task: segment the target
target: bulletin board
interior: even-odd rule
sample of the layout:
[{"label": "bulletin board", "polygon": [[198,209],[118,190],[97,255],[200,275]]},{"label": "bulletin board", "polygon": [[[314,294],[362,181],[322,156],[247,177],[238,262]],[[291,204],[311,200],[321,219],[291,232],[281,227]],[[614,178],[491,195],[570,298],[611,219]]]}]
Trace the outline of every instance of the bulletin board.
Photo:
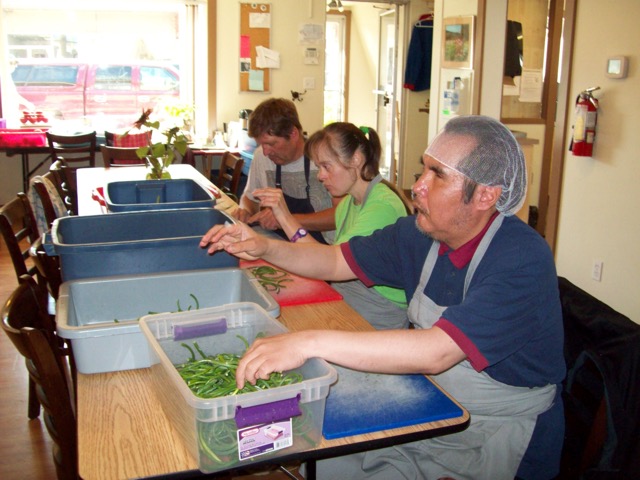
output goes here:
[{"label": "bulletin board", "polygon": [[270,49],[271,17],[271,5],[263,3],[241,3],[240,50],[240,91],[270,92],[270,68],[260,68],[256,67],[257,45]]}]

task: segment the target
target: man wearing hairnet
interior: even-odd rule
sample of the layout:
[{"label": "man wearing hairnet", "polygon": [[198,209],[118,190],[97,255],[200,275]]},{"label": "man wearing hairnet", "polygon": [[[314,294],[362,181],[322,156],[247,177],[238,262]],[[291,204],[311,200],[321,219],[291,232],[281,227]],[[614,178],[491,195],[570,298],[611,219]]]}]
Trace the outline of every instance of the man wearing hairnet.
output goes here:
[{"label": "man wearing hairnet", "polygon": [[328,280],[360,279],[367,285],[386,285],[405,289],[409,303],[408,315],[415,329],[365,332],[325,331],[304,331],[257,340],[242,358],[237,371],[237,386],[301,365],[308,357],[320,357],[349,368],[372,372],[429,374],[471,413],[470,427],[459,433],[317,462],[317,477],[329,479],[439,479],[474,480],[551,479],[558,471],[564,425],[559,386],[564,376],[563,333],[557,278],[552,254],[542,237],[514,215],[525,199],[527,180],[523,155],[512,133],[496,120],[480,116],[464,116],[451,119],[423,154],[424,171],[412,188],[417,216],[404,218],[368,237],[355,237],[343,245],[294,244],[259,236],[243,225],[213,227],[200,242],[212,252],[223,249],[244,259],[262,258],[293,273]]}]

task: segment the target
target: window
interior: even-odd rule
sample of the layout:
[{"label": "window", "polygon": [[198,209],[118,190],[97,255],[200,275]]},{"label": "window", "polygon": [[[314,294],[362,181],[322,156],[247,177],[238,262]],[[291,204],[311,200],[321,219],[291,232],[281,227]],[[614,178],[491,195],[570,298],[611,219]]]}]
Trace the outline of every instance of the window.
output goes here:
[{"label": "window", "polygon": [[96,89],[111,90],[132,90],[133,86],[132,79],[132,66],[108,66],[106,67],[97,67],[95,71],[95,81],[94,85]]},{"label": "window", "polygon": [[78,73],[78,67],[74,66],[24,65],[17,65],[12,75],[13,82],[17,87],[38,86],[54,86],[75,85]]},{"label": "window", "polygon": [[196,45],[193,39],[202,37],[206,24],[206,0],[128,0],[71,2],[64,0],[3,0],[0,15],[3,54],[1,58],[8,60],[0,69],[2,73],[2,113],[10,127],[18,127],[24,110],[43,111],[51,126],[92,127],[98,131],[127,129],[140,115],[142,108],[157,108],[159,116],[162,105],[179,102],[192,107],[195,103],[197,80],[195,68],[207,68],[206,48]]}]

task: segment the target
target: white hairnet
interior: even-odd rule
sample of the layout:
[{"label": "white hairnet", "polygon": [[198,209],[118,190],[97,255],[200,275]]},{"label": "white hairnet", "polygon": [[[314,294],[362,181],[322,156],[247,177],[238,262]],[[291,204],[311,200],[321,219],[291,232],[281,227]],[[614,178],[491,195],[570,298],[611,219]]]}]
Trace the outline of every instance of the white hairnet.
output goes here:
[{"label": "white hairnet", "polygon": [[484,116],[460,116],[449,120],[427,149],[425,153],[473,181],[481,185],[502,187],[502,193],[496,205],[497,210],[507,216],[515,214],[524,203],[527,187],[527,174],[524,156],[518,142],[509,129],[493,118]]}]

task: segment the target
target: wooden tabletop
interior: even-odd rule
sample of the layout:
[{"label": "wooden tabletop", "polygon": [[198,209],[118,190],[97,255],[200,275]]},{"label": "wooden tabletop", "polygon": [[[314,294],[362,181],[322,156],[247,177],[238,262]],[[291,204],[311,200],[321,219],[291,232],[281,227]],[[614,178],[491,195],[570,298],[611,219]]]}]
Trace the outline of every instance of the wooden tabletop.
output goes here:
[{"label": "wooden tabletop", "polygon": [[[77,414],[80,475],[86,480],[118,479],[148,477],[187,471],[189,476],[198,475],[198,462],[187,449],[182,438],[165,413],[153,386],[152,372],[150,368],[89,375],[78,373],[77,396]],[[295,458],[307,460],[405,442],[465,429],[469,419],[469,413],[463,408],[461,417],[331,440],[322,439],[317,447],[301,454],[295,454]],[[320,328],[357,331],[372,330],[371,326],[344,301],[327,302],[281,308],[279,320],[291,331]],[[115,168],[84,168],[78,170],[78,196],[81,215],[104,213],[99,204],[91,198],[91,190],[112,181],[144,179],[146,167],[119,167]],[[173,178],[191,178],[206,187],[213,184],[190,165],[179,164],[169,167]],[[234,202],[223,194],[215,207],[230,212],[237,206]]]},{"label": "wooden tabletop", "polygon": [[[197,471],[197,461],[188,451],[181,437],[164,412],[159,398],[154,391],[151,368],[89,375],[78,374],[78,433],[80,474],[85,480],[134,478],[152,476],[176,472]],[[308,452],[308,459],[346,451],[350,449],[356,450],[427,437],[463,428],[469,420],[469,413],[463,409],[463,416],[456,418],[333,440],[324,440],[312,451]],[[279,320],[292,331],[319,328],[347,330],[366,330],[372,328],[342,300],[322,303],[281,308]]]}]

